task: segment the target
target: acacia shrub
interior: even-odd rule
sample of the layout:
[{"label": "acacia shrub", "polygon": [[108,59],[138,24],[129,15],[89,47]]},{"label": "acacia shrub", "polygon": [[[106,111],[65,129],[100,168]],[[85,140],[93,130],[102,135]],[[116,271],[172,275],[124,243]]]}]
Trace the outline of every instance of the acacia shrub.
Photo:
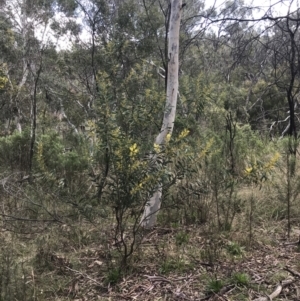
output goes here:
[{"label": "acacia shrub", "polygon": [[26,172],[28,170],[29,154],[30,138],[30,134],[28,130],[26,130],[21,133],[14,131],[11,135],[4,137],[0,137],[0,170],[4,171],[8,171],[9,167],[11,172],[22,171]]}]

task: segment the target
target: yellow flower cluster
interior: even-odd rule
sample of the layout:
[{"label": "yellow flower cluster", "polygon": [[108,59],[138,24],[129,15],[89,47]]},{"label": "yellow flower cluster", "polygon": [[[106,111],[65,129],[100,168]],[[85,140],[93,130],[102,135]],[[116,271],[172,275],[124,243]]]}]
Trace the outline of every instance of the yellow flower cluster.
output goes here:
[{"label": "yellow flower cluster", "polygon": [[7,77],[4,77],[0,76],[0,90],[4,89],[6,85],[6,84],[8,81]]},{"label": "yellow flower cluster", "polygon": [[207,143],[204,149],[200,152],[199,157],[200,158],[204,157],[206,156],[208,152],[211,148],[214,142],[214,138],[211,138]]},{"label": "yellow flower cluster", "polygon": [[165,141],[167,144],[170,140],[171,138],[171,133],[168,133],[166,136]]},{"label": "yellow flower cluster", "polygon": [[141,168],[145,168],[147,164],[147,162],[146,161],[142,161],[138,159],[134,160],[132,164],[129,165],[130,167],[131,172],[134,172]]},{"label": "yellow flower cluster", "polygon": [[144,179],[133,188],[130,193],[132,194],[130,195],[133,195],[140,191],[144,186],[144,185],[149,183],[152,179],[152,177],[148,175],[144,178]]},{"label": "yellow flower cluster", "polygon": [[187,135],[191,132],[187,129],[185,129],[179,134],[178,139],[179,140],[185,138],[187,136],[189,136]]},{"label": "yellow flower cluster", "polygon": [[154,143],[154,151],[157,153],[159,153],[161,149],[159,144]]},{"label": "yellow flower cluster", "polygon": [[245,169],[246,174],[250,174],[253,170],[253,167],[249,167]]},{"label": "yellow flower cluster", "polygon": [[95,139],[97,138],[96,129],[96,125],[95,121],[91,120],[87,120],[86,123],[87,136],[91,139]]},{"label": "yellow flower cluster", "polygon": [[138,148],[136,143],[133,144],[133,145],[129,147],[130,153],[130,157],[133,157],[138,153],[139,149],[140,148]]},{"label": "yellow flower cluster", "polygon": [[119,127],[115,128],[114,130],[112,130],[111,134],[114,138],[119,137],[120,133],[120,128]]},{"label": "yellow flower cluster", "polygon": [[248,176],[252,175],[252,176],[256,177],[261,174],[263,174],[269,171],[274,168],[275,164],[277,163],[280,158],[280,155],[277,151],[272,158],[265,164],[258,164],[255,159],[256,158],[252,159],[252,161],[251,165],[245,168],[245,175]]},{"label": "yellow flower cluster", "polygon": [[264,165],[263,169],[266,171],[273,169],[275,165],[279,159],[280,157],[280,155],[277,151],[272,158],[271,158],[269,162],[268,162]]}]

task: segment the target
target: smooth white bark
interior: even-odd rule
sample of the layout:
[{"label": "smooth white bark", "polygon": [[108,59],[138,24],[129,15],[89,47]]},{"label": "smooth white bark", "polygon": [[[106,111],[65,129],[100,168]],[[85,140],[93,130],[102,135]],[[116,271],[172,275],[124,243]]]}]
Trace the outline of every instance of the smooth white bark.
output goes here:
[{"label": "smooth white bark", "polygon": [[[182,0],[173,0],[171,3],[171,12],[168,39],[168,52],[169,58],[168,66],[166,98],[166,105],[161,130],[155,140],[155,144],[160,145],[164,145],[168,134],[171,135],[173,130],[176,112],[178,88],[179,55],[179,36],[182,5]],[[160,183],[158,183],[157,190],[146,204],[142,217],[141,222],[142,227],[147,228],[151,228],[155,225],[157,214],[161,206],[162,188]]]}]

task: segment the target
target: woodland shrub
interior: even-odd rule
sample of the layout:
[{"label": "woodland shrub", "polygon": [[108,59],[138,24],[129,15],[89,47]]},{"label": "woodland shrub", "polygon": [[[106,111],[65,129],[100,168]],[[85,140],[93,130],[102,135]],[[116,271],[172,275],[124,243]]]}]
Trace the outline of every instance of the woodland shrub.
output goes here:
[{"label": "woodland shrub", "polygon": [[247,207],[246,200],[241,193],[248,184],[245,171],[252,158],[263,159],[267,151],[260,138],[248,125],[241,125],[236,122],[230,114],[221,119],[223,124],[218,125],[222,131],[214,132],[207,130],[201,132],[195,131],[188,135],[182,144],[176,150],[176,155],[174,161],[171,165],[171,169],[174,174],[180,174],[180,179],[177,178],[176,185],[171,188],[163,206],[169,209],[164,216],[165,220],[169,218],[171,222],[180,222],[185,224],[204,223],[209,222],[215,225],[220,229],[229,230],[233,223],[235,216]]},{"label": "woodland shrub", "polygon": [[26,171],[28,168],[29,157],[30,135],[29,131],[26,130],[21,133],[14,131],[13,134],[5,137],[0,137],[0,169],[8,171],[9,167],[11,172],[16,171]]},{"label": "woodland shrub", "polygon": [[89,163],[91,159],[89,155],[87,141],[85,141],[84,137],[79,136],[70,141],[67,141],[58,134],[54,132],[49,133],[39,137],[36,147],[36,153],[35,158],[37,171],[50,175],[61,182],[64,182],[66,186],[72,187],[74,183],[78,182],[80,177],[79,173],[86,174],[89,167]]},{"label": "woodland shrub", "polygon": [[300,175],[297,166],[299,164],[297,156],[291,153],[291,143],[295,145],[296,149],[298,149],[298,141],[293,141],[293,138],[285,137],[272,145],[273,150],[269,150],[269,154],[266,161],[261,165],[260,169],[252,170],[250,174],[256,174],[266,180],[261,193],[264,201],[261,202],[262,208],[260,208],[259,215],[264,216],[269,219],[278,220],[287,220],[287,226],[288,234],[290,233],[293,221],[299,216]]},{"label": "woodland shrub", "polygon": [[[59,221],[60,222],[69,220],[65,216],[69,216],[73,218],[81,216],[90,218],[91,216],[89,200],[96,191],[92,189],[90,179],[88,175],[90,158],[84,138],[80,138],[67,141],[55,132],[49,132],[49,133],[39,136],[36,144],[32,177],[30,180],[26,173],[21,178],[18,173],[12,173],[6,181],[4,187],[0,186],[1,192],[5,200],[3,203],[3,213],[11,215],[13,222],[6,224],[10,229],[15,227],[19,231],[25,231],[34,232],[35,230],[30,223],[24,223],[22,219]],[[9,160],[14,168],[21,153],[24,156],[28,154],[29,149],[28,136],[16,134],[9,137],[1,138],[4,143],[0,143],[0,150],[3,154],[4,159]],[[19,146],[20,152],[15,151],[15,146]],[[27,171],[22,169],[16,171]]]},{"label": "woodland shrub", "polygon": [[23,301],[30,300],[34,294],[34,288],[32,288],[32,284],[27,283],[30,276],[27,264],[24,260],[20,260],[20,257],[12,243],[7,243],[6,241],[6,245],[1,245],[0,248],[0,300],[11,301],[18,300]]}]

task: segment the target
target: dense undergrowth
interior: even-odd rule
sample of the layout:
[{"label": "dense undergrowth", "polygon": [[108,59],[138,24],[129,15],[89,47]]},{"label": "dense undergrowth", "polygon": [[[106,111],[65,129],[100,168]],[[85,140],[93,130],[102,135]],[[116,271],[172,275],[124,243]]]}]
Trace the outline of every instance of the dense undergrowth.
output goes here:
[{"label": "dense undergrowth", "polygon": [[[262,292],[255,279],[255,272],[262,252],[274,257],[278,256],[278,244],[283,239],[297,240],[299,221],[299,174],[289,150],[289,139],[283,139],[276,142],[262,140],[249,127],[237,125],[228,114],[225,120],[225,129],[217,135],[209,132],[195,139],[187,130],[183,130],[169,142],[165,149],[156,149],[157,154],[163,158],[159,167],[152,167],[145,156],[149,147],[136,144],[121,133],[115,133],[110,155],[109,172],[104,180],[105,152],[98,143],[98,151],[91,152],[87,138],[83,135],[71,135],[63,139],[57,134],[51,132],[40,136],[36,144],[34,172],[30,174],[26,172],[27,134],[14,134],[1,139],[1,217],[0,300],[119,300],[132,291],[132,296],[141,294],[143,300],[174,300],[174,292],[173,281],[187,281],[189,285],[182,289],[182,294],[189,294],[198,300],[229,291],[230,300],[249,300],[249,290]],[[159,214],[157,227],[151,230],[144,230],[139,227],[140,216],[147,197],[152,192],[157,177],[163,181],[163,206]],[[156,276],[161,289],[155,287],[154,292],[134,286],[135,281],[148,281],[155,283]],[[283,269],[285,260],[280,262],[269,283],[275,284],[287,274]],[[299,268],[295,260],[289,262],[295,269]]]},{"label": "dense undergrowth", "polygon": [[[282,284],[279,296],[284,300],[298,300],[300,213],[299,134],[299,59],[300,42],[298,33],[300,25],[299,10],[285,0],[265,7],[252,6],[245,1],[225,1],[219,5],[200,0],[188,1],[181,6],[182,19],[180,30],[179,62],[179,89],[176,106],[176,118],[162,144],[154,143],[164,119],[175,106],[166,105],[171,58],[167,42],[170,36],[170,10],[175,1],[97,0],[39,1],[11,0],[0,3],[0,224],[0,301],[37,300],[254,300],[258,297],[274,300],[272,293],[278,284]],[[149,199],[157,191],[162,192],[162,204],[154,229],[142,229],[140,220]],[[289,11],[284,12],[284,2],[288,3]]]}]

